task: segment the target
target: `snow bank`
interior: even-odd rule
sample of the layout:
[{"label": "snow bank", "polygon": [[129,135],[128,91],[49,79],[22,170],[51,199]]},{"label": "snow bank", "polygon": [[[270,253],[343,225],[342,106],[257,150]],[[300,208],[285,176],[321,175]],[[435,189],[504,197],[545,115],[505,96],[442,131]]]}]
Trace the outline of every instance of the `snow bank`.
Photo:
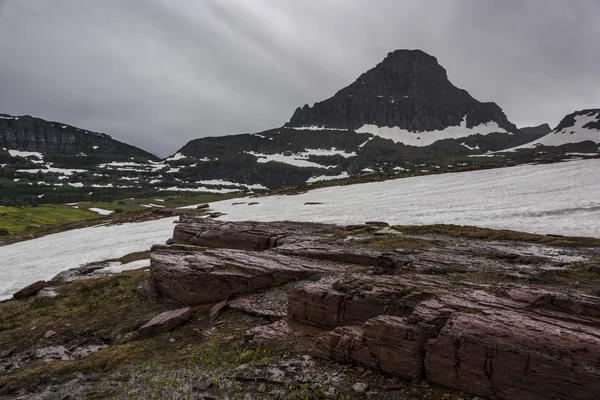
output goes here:
[{"label": "snow bank", "polygon": [[[259,203],[251,207],[238,207],[231,205],[241,199],[212,203],[211,208],[227,214],[218,219],[235,221],[240,220],[273,221],[291,220],[343,224],[363,223],[370,220],[378,220],[396,224],[448,224],[471,225],[499,229],[507,229],[544,234],[550,233],[567,235],[600,237],[600,160],[583,160],[549,165],[528,165],[480,171],[424,176],[370,183],[319,189],[292,196],[276,196],[253,199]],[[318,202],[323,204],[306,207],[305,202]]]},{"label": "snow bank", "polygon": [[102,209],[100,208],[89,208],[89,210],[99,214],[102,215],[109,215],[113,213],[114,211]]},{"label": "snow bank", "polygon": [[6,246],[0,248],[0,300],[6,299],[25,286],[38,280],[46,280],[50,279],[60,272],[91,262],[122,257],[131,253],[149,250],[152,245],[158,243],[163,243],[172,236],[175,218],[170,217],[158,220],[109,226],[99,226],[80,229],[54,234],[43,237]]}]

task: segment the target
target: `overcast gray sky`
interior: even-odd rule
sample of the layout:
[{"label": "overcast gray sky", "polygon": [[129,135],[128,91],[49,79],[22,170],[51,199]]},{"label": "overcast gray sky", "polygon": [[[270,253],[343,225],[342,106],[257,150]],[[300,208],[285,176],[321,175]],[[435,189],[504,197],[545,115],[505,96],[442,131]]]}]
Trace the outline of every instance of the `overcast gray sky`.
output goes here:
[{"label": "overcast gray sky", "polygon": [[456,86],[466,89],[479,101],[496,101],[518,127],[548,122],[554,127],[564,115],[581,108],[600,108],[600,0],[591,0],[161,0],[0,0],[0,113],[29,114],[111,134],[115,138],[163,155],[173,153],[189,140],[203,136],[255,132],[282,125],[288,121],[297,106],[326,99],[383,59],[388,52],[400,48],[421,49],[437,57]]}]

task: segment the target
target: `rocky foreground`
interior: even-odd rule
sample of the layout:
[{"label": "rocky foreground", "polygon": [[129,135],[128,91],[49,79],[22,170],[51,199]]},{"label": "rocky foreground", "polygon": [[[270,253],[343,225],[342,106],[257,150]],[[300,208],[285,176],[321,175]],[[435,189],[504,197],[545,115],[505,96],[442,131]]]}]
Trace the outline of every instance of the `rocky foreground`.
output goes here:
[{"label": "rocky foreground", "polygon": [[[595,399],[600,394],[600,298],[581,289],[568,288],[578,277],[568,277],[568,263],[592,257],[583,251],[559,250],[549,247],[459,241],[437,244],[421,242],[422,249],[402,250],[402,233],[379,223],[348,227],[343,234],[328,226],[284,223],[227,223],[192,217],[185,217],[175,229],[173,245],[155,246],[151,251],[152,279],[162,294],[189,305],[219,302],[217,309],[222,310],[228,306],[276,321],[248,330],[245,338],[253,344],[267,344],[293,336],[302,336],[312,344],[308,353],[319,358],[345,364],[356,364],[402,379],[416,380],[425,378],[432,383],[492,399]],[[555,274],[566,276],[566,287],[545,284],[544,278]],[[387,246],[391,251],[375,250]]]},{"label": "rocky foreground", "polygon": [[[107,398],[282,399],[597,399],[600,392],[600,249],[598,240],[543,236],[460,227],[391,227],[381,221],[345,227],[298,223],[223,222],[195,215],[181,215],[169,244],[154,246],[150,253],[150,269],[129,272],[119,276],[67,282],[60,280],[46,283],[41,293],[34,286],[21,293],[18,300],[0,303],[0,397],[20,399]],[[39,296],[51,290],[55,295],[51,298]]]}]

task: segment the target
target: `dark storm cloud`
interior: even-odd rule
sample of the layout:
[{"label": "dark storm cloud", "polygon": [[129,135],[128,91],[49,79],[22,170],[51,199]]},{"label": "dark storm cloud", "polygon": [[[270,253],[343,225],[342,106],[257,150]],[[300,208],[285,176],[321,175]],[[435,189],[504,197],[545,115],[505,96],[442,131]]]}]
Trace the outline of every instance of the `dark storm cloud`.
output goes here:
[{"label": "dark storm cloud", "polygon": [[545,122],[555,125],[566,114],[580,108],[600,107],[600,2],[593,0],[488,1],[484,0],[425,1],[377,0],[202,0],[0,0],[0,112],[34,115],[112,134],[116,138],[164,155],[175,151],[190,139],[203,136],[259,131],[286,123],[297,106],[325,99],[380,61],[390,51],[400,48],[420,48],[437,57],[454,84],[465,89],[481,101],[497,101],[511,120],[520,126]]}]

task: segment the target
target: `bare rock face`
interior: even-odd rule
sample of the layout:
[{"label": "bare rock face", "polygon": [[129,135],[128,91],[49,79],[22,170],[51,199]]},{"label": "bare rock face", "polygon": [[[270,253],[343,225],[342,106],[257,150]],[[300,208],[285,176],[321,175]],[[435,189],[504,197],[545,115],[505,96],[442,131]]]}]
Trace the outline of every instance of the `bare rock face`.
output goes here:
[{"label": "bare rock face", "polygon": [[187,304],[198,304],[216,302],[226,299],[235,294],[249,293],[262,289],[276,287],[292,281],[309,279],[324,273],[336,270],[335,265],[312,260],[301,259],[270,252],[252,252],[224,249],[189,249],[157,245],[153,247],[150,256],[152,277],[159,291],[178,301]]},{"label": "bare rock face", "polygon": [[[355,362],[406,379],[426,377],[434,383],[491,398],[542,399],[551,393],[559,398],[593,399],[600,391],[600,323],[596,315],[600,299],[574,295],[567,300],[563,295],[541,292],[525,293],[519,290],[501,291],[494,293],[479,288],[459,291],[449,286],[435,284],[428,288],[427,280],[420,281],[417,292],[432,294],[430,298],[415,302],[405,301],[403,309],[391,305],[399,302],[398,297],[390,303],[390,286],[406,291],[408,281],[402,277],[390,277],[385,282],[369,277],[355,276],[340,286],[348,288],[364,285],[367,290],[346,296],[344,301],[337,303],[326,300],[340,294],[325,285],[312,285],[303,289],[302,297],[307,313],[289,313],[296,319],[312,325],[320,318],[324,325],[339,324],[333,331],[320,335],[316,341],[314,355],[340,362]],[[358,318],[347,316],[355,315],[357,307],[368,312],[376,309],[384,304],[389,304],[379,315],[359,324]],[[294,303],[298,309],[298,297],[295,292],[290,295],[290,304]],[[315,309],[324,310],[321,314],[309,311]],[[404,310],[404,317],[399,315]]]},{"label": "bare rock face", "polygon": [[170,331],[188,320],[191,314],[191,308],[188,307],[167,311],[158,315],[141,327],[138,331],[139,337],[147,337],[157,333]]},{"label": "bare rock face", "polygon": [[400,277],[382,277],[361,275],[361,279],[355,279],[351,277],[342,278],[333,285],[327,284],[318,284],[303,286],[290,293],[288,299],[288,317],[302,323],[327,328],[334,328],[338,326],[362,324],[371,318],[381,315],[408,316],[420,301],[434,296],[434,286],[428,288],[417,285],[421,282]]},{"label": "bare rock face", "polygon": [[303,233],[305,226],[311,227],[307,224],[240,222],[234,223],[219,221],[187,215],[182,215],[179,224],[175,227],[173,238],[174,244],[178,244],[217,248],[222,248],[246,250],[265,250],[276,247],[287,239],[289,240],[299,240]]},{"label": "bare rock face", "polygon": [[[226,223],[186,217],[176,229],[179,245],[153,247],[150,257],[153,280],[161,293],[186,304],[222,302],[214,309],[224,313],[225,308],[271,321],[246,331],[246,340],[253,345],[263,345],[292,336],[303,337],[311,354],[322,359],[361,365],[397,377],[410,380],[425,379],[436,384],[492,399],[597,399],[600,392],[600,298],[591,292],[553,284],[538,284],[547,273],[571,261],[581,271],[581,260],[597,258],[597,251],[586,252],[523,244],[475,241],[454,241],[419,250],[394,249],[378,250],[364,245],[376,239],[373,231],[368,242],[363,235],[354,243],[341,235],[342,230],[321,225],[285,223]],[[161,316],[152,325],[171,327]],[[482,276],[499,279],[481,283]],[[524,274],[527,279],[516,282]]]},{"label": "bare rock face", "polygon": [[34,295],[44,288],[48,285],[46,281],[38,281],[34,283],[29,285],[15,293],[13,296],[14,299],[23,299]]},{"label": "bare rock face", "polygon": [[460,389],[465,389],[486,397],[503,399],[516,398],[529,400],[547,398],[551,393],[554,398],[587,399],[597,398],[600,391],[600,338],[598,329],[590,329],[582,324],[505,311],[488,315],[453,314],[438,337],[428,342],[426,346],[425,367],[430,380],[444,386]]}]

